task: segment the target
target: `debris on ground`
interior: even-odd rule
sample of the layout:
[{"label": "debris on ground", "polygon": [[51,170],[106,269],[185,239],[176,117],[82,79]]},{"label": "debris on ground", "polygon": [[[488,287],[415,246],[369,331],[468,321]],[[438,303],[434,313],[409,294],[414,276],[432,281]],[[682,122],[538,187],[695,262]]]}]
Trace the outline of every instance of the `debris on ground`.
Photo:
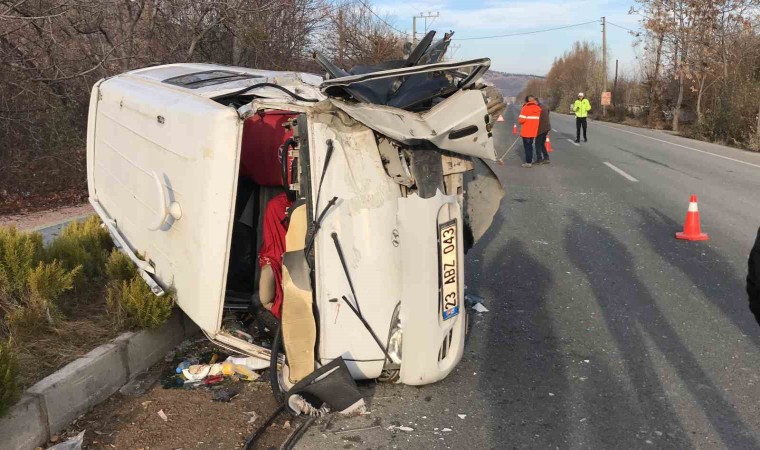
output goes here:
[{"label": "debris on ground", "polygon": [[[131,396],[117,393],[74,422],[69,429],[61,433],[60,442],[73,437],[86,430],[83,448],[90,449],[191,449],[199,448],[240,449],[248,435],[262,424],[261,417],[269,417],[279,406],[272,395],[269,383],[264,376],[256,381],[246,381],[237,374],[222,377],[221,381],[210,383],[213,379],[208,377],[202,381],[185,384],[184,376],[176,373],[177,366],[185,360],[196,360],[201,364],[225,362],[229,356],[203,337],[186,341],[149,372],[160,374],[160,380],[140,396]],[[279,448],[292,432],[281,427],[289,415],[282,414],[257,442],[257,448]],[[214,396],[230,398],[229,402],[214,401]],[[166,422],[160,412],[166,417]]]},{"label": "debris on ground", "polygon": [[401,431],[408,432],[414,431],[414,428],[408,427],[409,426],[395,425],[391,425],[386,428],[386,430],[391,431],[397,430]]},{"label": "debris on ground", "polygon": [[165,422],[168,422],[168,418],[166,414],[165,414],[163,410],[159,410],[157,414],[158,414],[161,419]]},{"label": "debris on ground", "polygon": [[488,312],[490,311],[480,303],[477,303],[471,308],[475,311],[479,313],[483,313]]},{"label": "debris on ground", "polygon": [[465,293],[465,303],[468,307],[472,307],[477,304],[481,304],[484,302],[484,298],[474,294],[469,293]]},{"label": "debris on ground", "polygon": [[64,442],[59,443],[47,449],[49,450],[81,450],[84,440],[85,431],[83,431],[76,436],[71,438]]},{"label": "debris on ground", "polygon": [[212,395],[212,400],[218,402],[229,402],[240,394],[241,388],[236,386],[231,386],[214,391]]}]

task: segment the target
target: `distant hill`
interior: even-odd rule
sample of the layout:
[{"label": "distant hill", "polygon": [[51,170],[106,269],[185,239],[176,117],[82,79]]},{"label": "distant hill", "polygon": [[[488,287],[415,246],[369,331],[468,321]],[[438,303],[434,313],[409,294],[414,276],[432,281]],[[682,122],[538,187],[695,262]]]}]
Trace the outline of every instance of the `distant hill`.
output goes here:
[{"label": "distant hill", "polygon": [[492,84],[501,90],[503,95],[511,97],[516,96],[522,91],[530,79],[542,79],[546,77],[527,74],[517,74],[500,72],[491,69],[485,74],[484,79],[487,82]]}]

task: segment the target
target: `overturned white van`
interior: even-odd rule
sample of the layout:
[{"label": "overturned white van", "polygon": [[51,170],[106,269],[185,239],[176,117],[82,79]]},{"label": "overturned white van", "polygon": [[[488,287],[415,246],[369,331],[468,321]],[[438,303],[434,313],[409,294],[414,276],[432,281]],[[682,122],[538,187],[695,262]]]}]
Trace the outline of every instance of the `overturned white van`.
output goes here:
[{"label": "overturned white van", "polygon": [[488,59],[447,63],[438,62],[449,38],[433,44],[430,37],[405,60],[345,72],[318,56],[329,78],[300,73],[275,72],[206,64],[173,64],[136,70],[100,81],[93,88],[89,115],[87,153],[90,201],[118,244],[129,255],[157,296],[172,288],[179,306],[216,344],[251,356],[270,357],[270,350],[224,327],[226,315],[263,306],[281,321],[286,360],[281,366],[290,384],[336,358],[344,359],[354,379],[386,378],[417,386],[443,379],[462,358],[466,328],[463,254],[488,230],[503,193],[501,185],[484,160],[496,160],[491,128],[503,107],[501,96],[477,83],[490,64]]}]

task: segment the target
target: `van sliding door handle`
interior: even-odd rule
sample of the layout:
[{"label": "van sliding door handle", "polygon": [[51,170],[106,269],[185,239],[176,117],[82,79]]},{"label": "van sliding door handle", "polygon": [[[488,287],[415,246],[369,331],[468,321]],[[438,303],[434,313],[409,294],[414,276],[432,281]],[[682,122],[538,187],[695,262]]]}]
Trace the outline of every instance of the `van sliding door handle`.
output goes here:
[{"label": "van sliding door handle", "polygon": [[170,204],[167,204],[166,190],[157,172],[153,170],[152,175],[156,188],[159,193],[159,200],[160,202],[158,214],[160,216],[153,224],[148,227],[149,230],[153,231],[161,229],[161,228],[170,216],[176,221],[182,217],[182,211],[179,203],[175,201]]}]

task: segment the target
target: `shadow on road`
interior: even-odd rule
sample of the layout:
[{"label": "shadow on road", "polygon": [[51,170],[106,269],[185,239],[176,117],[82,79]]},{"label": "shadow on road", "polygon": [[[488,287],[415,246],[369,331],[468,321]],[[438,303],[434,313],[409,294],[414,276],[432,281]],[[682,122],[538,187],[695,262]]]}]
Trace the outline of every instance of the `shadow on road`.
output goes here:
[{"label": "shadow on road", "polygon": [[547,306],[552,278],[551,272],[531,255],[520,241],[512,239],[505,243],[497,240],[499,233],[489,233],[479,248],[487,250],[489,256],[479,255],[480,260],[471,270],[479,275],[478,292],[489,293],[487,320],[483,355],[479,357],[479,373],[477,391],[488,401],[490,419],[484,428],[489,434],[490,448],[552,448],[565,446],[568,439],[568,416],[566,411],[569,392],[569,387],[564,369],[565,365],[559,346],[559,337],[555,331]]},{"label": "shadow on road", "polygon": [[[664,373],[672,369],[678,378],[667,381],[681,385],[693,399],[693,403],[708,420],[725,446],[729,448],[757,448],[758,444],[750,429],[723,396],[659,308],[651,293],[636,273],[633,256],[619,240],[608,230],[588,221],[574,211],[569,214],[570,222],[565,234],[565,248],[573,264],[585,274],[622,360],[621,366],[631,384],[613,394],[617,399],[611,403],[609,398],[597,401],[604,405],[614,404],[618,406],[616,415],[625,414],[624,420],[618,421],[619,427],[600,437],[604,448],[633,448],[642,446],[642,432],[658,431],[662,433],[660,446],[692,448],[694,445],[690,435],[694,430],[685,430],[678,415],[689,416],[682,405],[689,400],[683,399],[677,413],[669,398],[678,396],[664,386],[662,379],[669,379]],[[589,380],[602,387],[605,383],[618,384],[614,375],[603,371],[597,380]],[[611,420],[600,414],[602,423]],[[695,430],[703,435],[707,430]],[[651,346],[656,352],[649,352]]]},{"label": "shadow on road", "polygon": [[[711,247],[698,243],[690,243],[674,240],[673,233],[680,230],[682,226],[655,208],[646,209],[638,208],[637,212],[641,217],[640,227],[655,251],[665,260],[685,274],[694,285],[744,334],[749,336],[756,344],[760,344],[760,331],[748,307],[746,291],[746,265],[741,273],[737,273],[733,265]],[[750,243],[755,239],[755,235],[746,237]]]}]

